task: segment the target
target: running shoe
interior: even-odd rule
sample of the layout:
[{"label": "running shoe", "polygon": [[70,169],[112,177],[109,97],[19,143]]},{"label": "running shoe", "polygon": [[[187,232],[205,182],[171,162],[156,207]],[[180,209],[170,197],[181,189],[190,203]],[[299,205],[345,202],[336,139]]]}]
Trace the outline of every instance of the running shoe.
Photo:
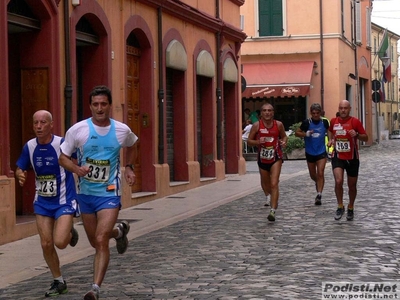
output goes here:
[{"label": "running shoe", "polygon": [[85,300],[98,300],[99,298],[99,291],[95,289],[93,289],[89,291],[85,294],[84,299]]},{"label": "running shoe", "polygon": [[74,246],[78,243],[79,237],[79,235],[77,231],[74,227],[75,226],[72,226],[71,231],[72,236],[69,244],[72,247],[76,247]]},{"label": "running shoe", "polygon": [[350,221],[354,219],[354,209],[347,209],[347,214],[346,218],[349,222]]},{"label": "running shoe", "polygon": [[315,205],[319,205],[318,206],[322,204],[321,200],[322,196],[321,195],[317,195],[315,199]]},{"label": "running shoe", "polygon": [[269,221],[274,222],[275,220],[275,211],[273,210],[271,210],[267,218]]},{"label": "running shoe", "polygon": [[130,226],[128,222],[128,221],[123,220],[125,221],[121,221],[117,226],[122,233],[122,235],[120,238],[116,239],[116,244],[117,250],[119,254],[123,254],[127,250],[128,244],[129,243],[128,240],[127,235],[130,229]]},{"label": "running shoe", "polygon": [[270,196],[268,196],[270,195],[266,196],[266,203],[263,205],[266,207],[270,206]]},{"label": "running shoe", "polygon": [[63,283],[57,280],[54,280],[49,290],[45,292],[45,297],[51,297],[56,296],[67,293],[68,291],[66,282]]},{"label": "running shoe", "polygon": [[335,220],[340,220],[342,217],[344,213],[344,207],[340,208],[337,208],[335,215]]}]

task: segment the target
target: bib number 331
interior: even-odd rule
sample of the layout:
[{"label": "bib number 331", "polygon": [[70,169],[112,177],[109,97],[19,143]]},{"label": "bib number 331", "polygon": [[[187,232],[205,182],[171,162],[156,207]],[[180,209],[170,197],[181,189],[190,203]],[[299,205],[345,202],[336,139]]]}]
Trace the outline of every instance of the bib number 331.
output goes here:
[{"label": "bib number 331", "polygon": [[108,182],[108,181],[110,174],[110,161],[108,160],[100,160],[87,159],[85,165],[89,167],[89,172],[85,177],[87,180],[95,182]]}]

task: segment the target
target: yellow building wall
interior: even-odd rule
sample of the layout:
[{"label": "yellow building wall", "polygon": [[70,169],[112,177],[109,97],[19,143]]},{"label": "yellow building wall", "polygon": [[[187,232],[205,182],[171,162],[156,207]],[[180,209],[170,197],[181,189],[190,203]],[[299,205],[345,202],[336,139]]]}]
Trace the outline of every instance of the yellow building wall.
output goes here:
[{"label": "yellow building wall", "polygon": [[[400,112],[399,97],[399,78],[398,74],[399,64],[398,41],[400,40],[400,36],[392,32],[388,31],[388,34],[390,46],[393,51],[391,55],[392,56],[391,67],[391,82],[385,83],[384,84],[386,102],[373,103],[373,113],[378,115],[373,118],[374,124],[373,126],[375,139],[382,140],[388,139],[392,130],[399,129],[399,116]],[[382,41],[385,28],[381,27],[377,24],[373,24],[372,29],[371,44],[372,48],[371,61],[372,62],[371,75],[372,80],[376,79],[381,81],[383,71],[382,62],[376,54]],[[395,113],[397,113],[397,119],[395,119]]]},{"label": "yellow building wall", "polygon": [[[244,17],[244,28],[247,38],[241,48],[242,63],[261,62],[308,61],[313,60],[316,64],[311,81],[311,90],[308,99],[307,108],[312,103],[321,101],[323,94],[326,117],[330,118],[334,117],[338,109],[339,101],[346,98],[346,84],[351,85],[352,95],[353,116],[356,116],[359,111],[356,90],[357,83],[347,75],[355,72],[355,53],[352,43],[352,0],[345,0],[343,8],[344,28],[342,33],[342,16],[341,1],[322,1],[323,47],[323,54],[324,82],[323,91],[321,81],[322,71],[320,29],[320,0],[293,1],[283,0],[283,36],[263,37],[258,37],[258,1],[247,1],[241,8],[241,13]],[[367,1],[363,1],[362,12],[366,9]],[[364,31],[367,26],[362,26]]]}]

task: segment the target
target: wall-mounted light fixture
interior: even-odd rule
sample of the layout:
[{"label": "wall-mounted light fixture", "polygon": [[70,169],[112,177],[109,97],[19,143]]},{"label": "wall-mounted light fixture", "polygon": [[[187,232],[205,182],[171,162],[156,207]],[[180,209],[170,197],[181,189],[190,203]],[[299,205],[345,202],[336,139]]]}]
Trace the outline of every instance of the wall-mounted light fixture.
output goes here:
[{"label": "wall-mounted light fixture", "polygon": [[354,80],[356,80],[356,76],[352,73],[349,73],[348,77],[349,77]]},{"label": "wall-mounted light fixture", "polygon": [[81,1],[83,0],[72,0],[72,4],[73,6],[77,6],[81,5]]}]

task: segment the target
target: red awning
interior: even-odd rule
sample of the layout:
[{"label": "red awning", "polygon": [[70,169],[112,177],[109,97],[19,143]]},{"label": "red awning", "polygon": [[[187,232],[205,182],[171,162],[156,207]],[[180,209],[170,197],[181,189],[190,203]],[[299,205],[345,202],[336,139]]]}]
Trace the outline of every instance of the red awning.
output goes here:
[{"label": "red awning", "polygon": [[246,79],[247,86],[245,90],[242,94],[242,98],[248,98],[265,97],[269,98],[276,97],[296,97],[309,95],[311,78],[314,62],[312,61],[305,61],[303,62],[287,62],[265,63],[257,63],[243,64],[243,71],[242,76]]}]

